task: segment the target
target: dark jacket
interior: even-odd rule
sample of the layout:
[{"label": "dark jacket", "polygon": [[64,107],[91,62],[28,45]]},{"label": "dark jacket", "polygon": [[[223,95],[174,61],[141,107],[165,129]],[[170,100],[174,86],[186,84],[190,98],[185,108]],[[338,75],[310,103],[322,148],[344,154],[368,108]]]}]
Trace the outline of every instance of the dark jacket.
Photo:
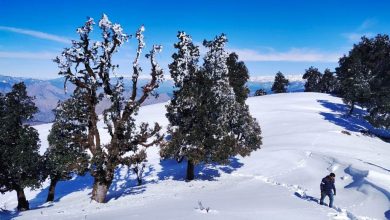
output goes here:
[{"label": "dark jacket", "polygon": [[336,193],[335,182],[330,176],[326,176],[326,177],[322,179],[322,181],[320,185],[321,192],[325,192],[327,194],[332,193],[332,189],[335,195]]}]

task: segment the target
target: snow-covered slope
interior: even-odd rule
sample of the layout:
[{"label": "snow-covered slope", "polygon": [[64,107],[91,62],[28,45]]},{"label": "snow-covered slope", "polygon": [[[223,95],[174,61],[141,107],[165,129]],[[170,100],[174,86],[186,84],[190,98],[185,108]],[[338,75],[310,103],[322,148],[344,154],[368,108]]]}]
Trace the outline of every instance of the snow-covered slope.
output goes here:
[{"label": "snow-covered slope", "polygon": [[[345,108],[340,99],[325,94],[309,93],[291,93],[249,98],[247,102],[253,115],[258,119],[262,128],[263,144],[262,149],[245,158],[237,157],[231,159],[231,166],[198,166],[196,170],[196,181],[184,182],[185,164],[178,164],[173,161],[160,161],[157,148],[152,148],[148,153],[149,158],[144,185],[136,187],[135,176],[125,168],[119,169],[114,183],[109,192],[109,201],[105,204],[98,204],[90,200],[92,180],[91,176],[77,177],[70,181],[58,183],[55,203],[44,203],[47,195],[48,182],[44,184],[43,190],[26,191],[32,210],[20,213],[13,212],[16,206],[16,192],[0,195],[0,208],[8,211],[1,212],[0,219],[120,219],[284,219],[316,220],[327,219],[390,219],[390,144],[379,139],[362,134],[358,130],[369,128],[367,124],[357,118],[344,117]],[[318,205],[320,180],[330,172],[335,172],[337,193],[334,209]],[[164,103],[142,107],[139,118],[151,122],[156,121],[166,126]],[[51,125],[39,125],[41,139],[46,137]],[[42,140],[42,148],[47,147],[47,142]],[[200,207],[209,208],[208,212]]]}]

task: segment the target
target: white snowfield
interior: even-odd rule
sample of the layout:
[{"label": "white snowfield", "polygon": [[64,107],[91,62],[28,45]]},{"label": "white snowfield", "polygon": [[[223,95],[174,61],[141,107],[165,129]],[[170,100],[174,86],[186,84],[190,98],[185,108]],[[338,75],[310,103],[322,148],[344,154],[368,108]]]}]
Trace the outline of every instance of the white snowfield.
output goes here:
[{"label": "white snowfield", "polygon": [[[390,219],[390,144],[378,138],[362,134],[359,130],[370,127],[357,117],[345,117],[346,108],[340,99],[326,94],[310,93],[290,93],[248,98],[251,114],[261,123],[263,144],[261,149],[244,158],[240,157],[232,158],[230,166],[198,165],[196,169],[196,181],[184,182],[186,163],[178,164],[174,161],[160,161],[157,147],[148,150],[148,162],[143,186],[136,186],[135,176],[124,167],[118,170],[115,181],[110,190],[107,204],[98,204],[90,199],[93,179],[89,176],[77,177],[70,181],[59,183],[56,192],[56,201],[52,203],[45,203],[48,189],[48,180],[44,183],[43,188],[35,191],[26,189],[26,195],[32,210],[19,213],[14,211],[17,205],[16,192],[10,192],[0,196],[0,219],[84,219],[141,219],[145,220],[166,219],[172,220],[195,219],[249,219],[284,220],[288,219],[311,220],[333,219],[348,220]],[[335,172],[337,193],[335,197],[334,208],[318,205],[321,179],[331,172]],[[156,121],[165,126],[169,123],[165,117],[165,103],[142,107],[138,118],[150,122]],[[47,146],[46,136],[51,125],[35,126],[40,132],[42,140],[42,153]]]}]

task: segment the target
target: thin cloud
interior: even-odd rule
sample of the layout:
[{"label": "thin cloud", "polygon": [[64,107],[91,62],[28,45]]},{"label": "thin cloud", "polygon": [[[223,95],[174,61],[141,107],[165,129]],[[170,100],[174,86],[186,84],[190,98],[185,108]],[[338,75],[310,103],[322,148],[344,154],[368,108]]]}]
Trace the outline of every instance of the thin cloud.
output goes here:
[{"label": "thin cloud", "polygon": [[280,52],[274,51],[265,53],[263,52],[250,49],[231,49],[230,52],[236,52],[239,56],[241,60],[246,61],[258,61],[256,62],[265,61],[277,61],[300,62],[337,62],[341,54],[331,53],[319,52],[314,50],[304,49],[297,49],[295,48],[285,52]]},{"label": "thin cloud", "polygon": [[362,36],[370,37],[374,37],[372,36],[376,35],[368,30],[376,24],[376,20],[372,19],[366,19],[356,28],[357,29],[351,32],[343,33],[342,32],[342,36],[347,39],[350,43],[354,43],[359,42]]},{"label": "thin cloud", "polygon": [[20,52],[4,51],[0,51],[0,58],[4,58],[21,59],[33,59],[48,60],[53,59],[58,55],[57,53],[47,52],[26,52],[24,51]]},{"label": "thin cloud", "polygon": [[370,32],[361,33],[359,32],[353,32],[351,33],[346,33],[342,34],[344,37],[348,39],[348,41],[352,42],[353,43],[358,41],[364,36],[369,37],[373,37],[374,35],[374,33]]},{"label": "thin cloud", "polygon": [[366,19],[358,28],[359,31],[362,31],[368,29],[372,27],[377,23],[376,20],[372,19]]},{"label": "thin cloud", "polygon": [[67,43],[67,44],[71,42],[70,40],[64,37],[59,36],[42,32],[33,30],[23,29],[13,27],[1,26],[0,25],[0,30],[12,32],[26,35],[31,36],[37,38],[44,39],[57,42],[63,43]]}]

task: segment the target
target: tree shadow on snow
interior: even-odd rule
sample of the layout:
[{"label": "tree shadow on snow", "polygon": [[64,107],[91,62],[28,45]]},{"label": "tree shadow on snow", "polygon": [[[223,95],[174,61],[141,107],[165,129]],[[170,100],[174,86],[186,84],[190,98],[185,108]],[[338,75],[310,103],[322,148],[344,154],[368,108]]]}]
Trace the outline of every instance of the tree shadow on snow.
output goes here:
[{"label": "tree shadow on snow", "polygon": [[333,103],[327,100],[317,100],[321,105],[331,110],[331,113],[325,112],[320,112],[324,119],[341,127],[349,131],[356,132],[360,132],[365,135],[371,136],[374,135],[383,139],[384,140],[390,138],[390,131],[383,129],[379,129],[374,127],[366,120],[364,118],[368,113],[362,109],[356,108],[351,115],[346,115],[349,111],[349,107],[344,104]]},{"label": "tree shadow on snow", "polygon": [[[348,174],[353,177],[352,178],[353,182],[352,182],[343,188],[356,188],[357,191],[360,191],[360,189],[363,185],[367,185],[378,191],[384,195],[390,202],[390,192],[389,192],[385,189],[376,185],[377,184],[372,183],[365,178],[369,175],[369,171],[360,170],[353,168],[350,166],[343,171]],[[390,219],[390,210],[388,210],[383,214],[385,215],[387,219]]]},{"label": "tree shadow on snow", "polygon": [[[129,195],[133,195],[143,193],[146,189],[146,184],[155,182],[153,181],[155,180],[145,180],[145,177],[147,177],[151,175],[151,174],[154,170],[153,166],[149,165],[145,170],[146,171],[143,175],[142,181],[142,185],[138,186],[138,183],[135,177],[135,176],[134,172],[126,167],[123,167],[117,168],[115,174],[113,182],[110,188],[106,199],[109,201],[113,199],[115,200],[121,197]],[[133,179],[132,177],[133,174]]]},{"label": "tree shadow on snow", "polygon": [[390,210],[388,210],[384,213],[387,220],[390,220]]},{"label": "tree shadow on snow", "polygon": [[[54,202],[58,202],[59,201],[64,197],[74,192],[81,191],[82,191],[88,188],[92,188],[93,181],[93,177],[88,173],[84,176],[80,176],[76,175],[70,180],[66,181],[59,181],[57,184],[55,191],[55,198]],[[45,203],[48,195],[49,186],[47,186],[47,187],[41,190],[33,199],[29,200],[31,210],[32,209],[36,209],[41,206]],[[47,207],[49,206],[44,206]]]},{"label": "tree shadow on snow", "polygon": [[[213,181],[221,175],[221,172],[229,174],[233,172],[244,165],[240,162],[238,158],[233,158],[229,159],[230,163],[227,165],[219,165],[215,163],[209,164],[199,164],[195,166],[194,175],[195,173],[195,179],[200,180],[204,180]],[[159,180],[164,180],[168,179],[177,180],[185,180],[186,176],[187,160],[183,160],[180,164],[176,160],[170,159],[162,160],[160,162],[162,169],[158,174]]]},{"label": "tree shadow on snow", "polygon": [[5,210],[0,208],[0,218],[1,220],[5,219],[3,220],[9,219],[13,219],[19,216],[20,212],[16,211]]},{"label": "tree shadow on snow", "polygon": [[33,207],[29,200],[30,205],[30,209],[26,211],[18,211],[16,207],[15,206],[13,210],[9,210],[1,208],[0,209],[0,220],[4,220],[13,219],[20,216],[21,213],[23,213],[27,212],[31,210],[37,210],[47,208],[53,206],[53,204],[49,204],[42,206],[37,207]]},{"label": "tree shadow on snow", "polygon": [[[72,179],[68,181],[61,181],[57,183],[55,194],[55,202],[59,201],[62,198],[67,195],[77,191],[81,191],[87,188],[91,188],[93,182],[93,178],[88,174],[84,176],[76,176]],[[45,204],[48,195],[49,185],[43,189],[42,188],[35,197],[31,199],[27,198],[30,206],[30,210],[34,210],[51,207],[54,204]],[[20,213],[18,210],[17,212],[15,207],[15,210],[8,210],[0,209],[0,219],[12,219],[18,217]]]},{"label": "tree shadow on snow", "polygon": [[387,190],[372,183],[365,178],[369,175],[369,171],[364,171],[355,169],[350,166],[346,168],[345,167],[344,172],[348,174],[353,177],[352,178],[353,182],[344,187],[344,188],[348,189],[349,188],[356,188],[359,192],[359,188],[363,185],[365,184],[369,186],[370,186],[378,191],[387,197],[387,198],[390,202],[390,192],[387,191]]},{"label": "tree shadow on snow", "polygon": [[[117,199],[120,197],[128,195],[137,194],[144,192],[146,187],[145,184],[153,182],[153,180],[147,181],[144,178],[150,175],[154,170],[154,169],[151,165],[145,168],[145,172],[143,175],[143,182],[141,186],[138,186],[138,183],[132,170],[122,166],[116,169],[113,182],[110,187],[106,200]],[[81,191],[88,189],[92,190],[94,179],[88,172],[85,176],[79,176],[75,175],[75,177],[68,181],[61,181],[57,183],[55,194],[55,198],[54,202],[58,202],[64,197],[74,192]],[[33,199],[29,200],[30,208],[33,209],[48,207],[46,205],[42,207],[46,202],[49,186],[41,190]],[[91,192],[88,193],[91,195]]]}]

